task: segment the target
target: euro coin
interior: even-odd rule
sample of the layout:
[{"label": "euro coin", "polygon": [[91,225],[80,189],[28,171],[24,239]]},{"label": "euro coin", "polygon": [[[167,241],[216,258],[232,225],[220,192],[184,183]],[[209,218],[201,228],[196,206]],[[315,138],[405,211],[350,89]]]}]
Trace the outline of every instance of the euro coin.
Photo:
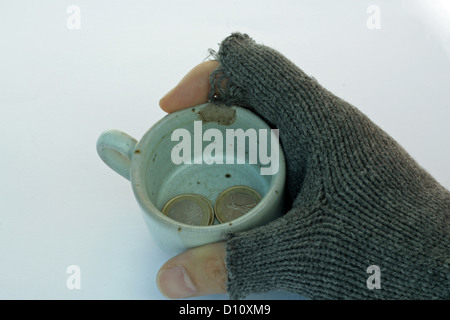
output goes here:
[{"label": "euro coin", "polygon": [[220,223],[224,223],[229,222],[242,216],[248,212],[252,209],[258,204],[261,199],[261,197],[257,191],[249,187],[245,186],[233,186],[223,191],[218,197],[215,203],[215,214]]},{"label": "euro coin", "polygon": [[198,194],[181,194],[170,199],[165,205],[162,210],[163,214],[174,220],[185,224],[197,226],[207,226],[213,224],[214,216],[213,207],[208,199]]}]

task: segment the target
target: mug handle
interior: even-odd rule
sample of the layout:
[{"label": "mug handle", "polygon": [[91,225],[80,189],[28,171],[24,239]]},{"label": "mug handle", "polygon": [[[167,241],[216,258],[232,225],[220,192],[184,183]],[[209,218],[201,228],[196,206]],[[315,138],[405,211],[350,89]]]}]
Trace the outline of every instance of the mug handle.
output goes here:
[{"label": "mug handle", "polygon": [[104,132],[100,135],[97,141],[97,152],[101,159],[112,169],[130,181],[130,169],[133,153],[137,143],[137,140],[125,133],[115,129],[111,129]]}]

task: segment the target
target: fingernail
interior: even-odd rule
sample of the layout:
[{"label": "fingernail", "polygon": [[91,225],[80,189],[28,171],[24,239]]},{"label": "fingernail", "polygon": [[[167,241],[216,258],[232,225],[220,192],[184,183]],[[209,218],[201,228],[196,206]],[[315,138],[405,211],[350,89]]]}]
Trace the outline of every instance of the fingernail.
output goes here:
[{"label": "fingernail", "polygon": [[168,92],[160,99],[159,103],[161,107],[165,107],[167,103],[166,102],[167,98],[170,97],[171,93],[173,92],[175,88],[172,89]]},{"label": "fingernail", "polygon": [[197,291],[188,274],[183,266],[174,266],[169,268],[161,270],[158,274],[157,279],[157,284],[161,293],[167,297],[172,299],[176,299],[187,298],[193,296]]}]

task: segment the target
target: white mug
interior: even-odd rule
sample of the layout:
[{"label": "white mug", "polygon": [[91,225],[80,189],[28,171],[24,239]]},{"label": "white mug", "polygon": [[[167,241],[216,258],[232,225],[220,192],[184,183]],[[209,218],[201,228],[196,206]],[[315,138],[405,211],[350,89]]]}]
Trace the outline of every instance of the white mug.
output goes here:
[{"label": "white mug", "polygon": [[[151,127],[144,135],[139,142],[125,133],[117,130],[107,130],[100,135],[97,142],[97,151],[102,160],[115,171],[130,181],[136,198],[143,212],[144,219],[155,242],[164,250],[171,253],[177,253],[193,247],[223,240],[227,233],[245,231],[272,221],[284,213],[285,175],[285,158],[278,139],[277,131],[272,129],[261,119],[249,110],[239,107],[228,107],[211,104],[202,105],[168,114]],[[181,194],[192,193],[202,195],[214,203],[221,192],[234,185],[243,185],[255,189],[262,197],[259,203],[247,213],[232,221],[205,226],[190,225],[171,219],[161,211],[166,202],[173,197]]]}]

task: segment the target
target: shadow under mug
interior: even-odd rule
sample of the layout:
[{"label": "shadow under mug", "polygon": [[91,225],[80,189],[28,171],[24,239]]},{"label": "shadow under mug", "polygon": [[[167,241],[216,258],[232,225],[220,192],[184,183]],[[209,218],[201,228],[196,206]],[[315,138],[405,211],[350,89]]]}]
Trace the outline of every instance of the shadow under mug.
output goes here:
[{"label": "shadow under mug", "polygon": [[[97,142],[97,151],[102,160],[112,169],[130,181],[136,198],[143,212],[144,219],[153,238],[160,248],[171,253],[178,253],[190,248],[223,240],[227,233],[245,231],[272,221],[284,213],[285,175],[285,158],[277,136],[265,122],[249,110],[239,107],[223,107],[210,104],[204,104],[193,108],[181,110],[167,115],[152,126],[139,141],[118,130],[107,130],[100,135]],[[197,226],[185,224],[172,219],[160,212],[168,200],[175,196],[186,193],[200,194],[210,200],[212,205],[223,190],[236,185],[243,185],[255,189],[262,197],[259,203],[247,213],[236,219],[225,223],[216,222],[209,226]],[[276,163],[270,163],[276,170],[271,174],[261,174],[265,168],[266,172],[269,164],[261,160],[265,147],[266,155],[277,155]],[[245,136],[245,141],[238,141],[237,135],[229,142],[230,133],[239,131],[254,134]],[[222,149],[223,162],[216,160]],[[216,157],[214,162],[207,158],[208,154]],[[211,154],[205,151],[215,149]],[[207,137],[209,132],[216,135]],[[189,154],[192,158],[189,165]],[[187,160],[180,163],[180,159]]]}]

